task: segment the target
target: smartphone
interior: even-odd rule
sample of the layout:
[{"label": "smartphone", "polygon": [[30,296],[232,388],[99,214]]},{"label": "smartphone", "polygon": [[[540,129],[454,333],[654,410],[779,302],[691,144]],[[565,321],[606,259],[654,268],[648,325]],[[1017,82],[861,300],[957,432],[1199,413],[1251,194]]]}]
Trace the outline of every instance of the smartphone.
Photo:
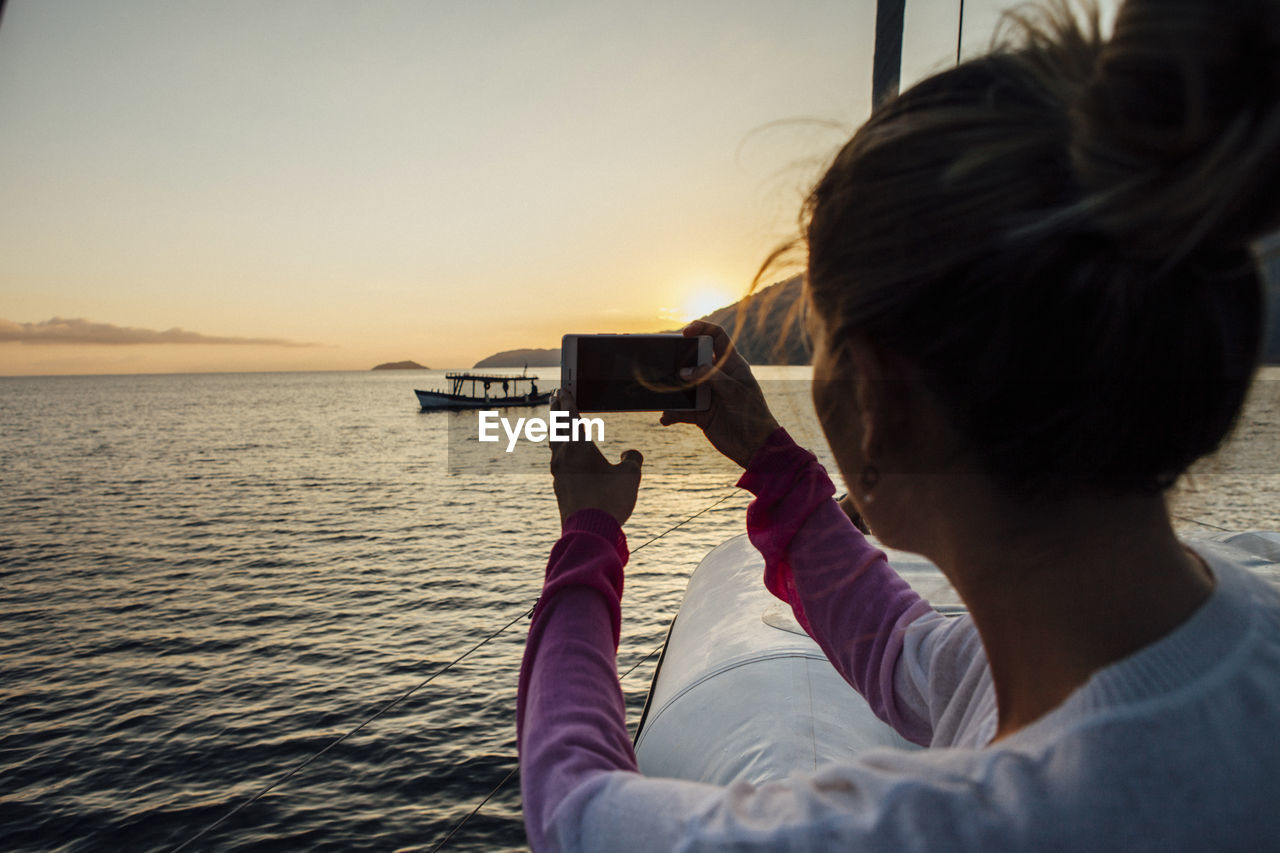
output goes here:
[{"label": "smartphone", "polygon": [[710,388],[704,383],[691,386],[678,375],[682,368],[710,364],[712,360],[712,341],[710,335],[688,337],[678,334],[571,334],[563,336],[561,352],[561,386],[573,395],[580,411],[701,411],[710,408]]}]

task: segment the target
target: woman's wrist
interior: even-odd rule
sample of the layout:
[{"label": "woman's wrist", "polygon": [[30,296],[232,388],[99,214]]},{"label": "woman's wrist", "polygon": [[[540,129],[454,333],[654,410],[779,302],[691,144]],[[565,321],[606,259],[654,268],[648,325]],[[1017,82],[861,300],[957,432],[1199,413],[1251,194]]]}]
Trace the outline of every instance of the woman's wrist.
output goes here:
[{"label": "woman's wrist", "polygon": [[774,422],[771,428],[759,438],[743,463],[744,475],[767,465],[777,457],[778,453],[800,448],[785,429]]},{"label": "woman's wrist", "polygon": [[575,511],[562,521],[561,537],[570,533],[579,532],[595,535],[611,543],[624,559],[627,554],[626,537],[621,525],[613,515],[605,510],[593,507],[586,507]]}]

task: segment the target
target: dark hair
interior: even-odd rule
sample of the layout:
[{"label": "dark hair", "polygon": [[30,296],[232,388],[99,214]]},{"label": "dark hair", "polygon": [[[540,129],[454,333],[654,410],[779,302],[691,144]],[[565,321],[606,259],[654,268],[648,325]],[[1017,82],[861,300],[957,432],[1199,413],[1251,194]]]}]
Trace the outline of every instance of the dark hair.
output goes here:
[{"label": "dark hair", "polygon": [[857,334],[917,367],[987,472],[1022,493],[1041,494],[1079,485],[1127,491],[1167,489],[1192,462],[1215,449],[1231,429],[1257,364],[1261,340],[1263,290],[1251,242],[1277,225],[1280,191],[1280,4],[1266,0],[1133,0],[1121,8],[1111,40],[1101,38],[1096,8],[1078,17],[1063,3],[1013,14],[1011,33],[988,54],[931,77],[880,107],[844,147],[809,197],[804,216],[808,252],[807,299],[825,327],[828,351]]}]

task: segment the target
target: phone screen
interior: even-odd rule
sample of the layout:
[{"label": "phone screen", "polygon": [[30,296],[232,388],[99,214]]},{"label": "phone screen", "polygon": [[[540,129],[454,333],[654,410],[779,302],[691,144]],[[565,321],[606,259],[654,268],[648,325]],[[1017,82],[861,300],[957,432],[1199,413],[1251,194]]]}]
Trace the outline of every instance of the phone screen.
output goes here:
[{"label": "phone screen", "polygon": [[601,336],[584,336],[577,339],[577,403],[580,411],[646,411],[695,408],[698,389],[684,386],[678,370],[697,365],[699,342],[697,337]]}]

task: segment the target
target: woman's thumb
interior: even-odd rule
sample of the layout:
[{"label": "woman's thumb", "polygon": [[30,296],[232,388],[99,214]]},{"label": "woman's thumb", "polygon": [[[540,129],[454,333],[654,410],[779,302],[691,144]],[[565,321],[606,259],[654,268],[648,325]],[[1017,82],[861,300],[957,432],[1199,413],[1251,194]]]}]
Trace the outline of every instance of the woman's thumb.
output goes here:
[{"label": "woman's thumb", "polygon": [[638,450],[632,449],[622,452],[620,465],[631,467],[639,471],[643,462],[643,456]]}]

